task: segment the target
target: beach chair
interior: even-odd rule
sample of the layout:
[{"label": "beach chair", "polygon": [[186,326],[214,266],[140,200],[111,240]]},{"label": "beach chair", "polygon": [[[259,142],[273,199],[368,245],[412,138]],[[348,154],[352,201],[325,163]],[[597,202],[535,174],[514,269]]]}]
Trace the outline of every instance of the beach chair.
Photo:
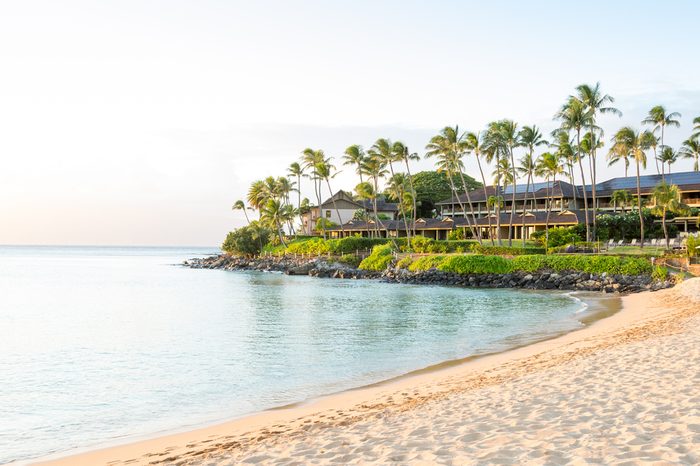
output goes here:
[{"label": "beach chair", "polygon": [[624,243],[624,239],[622,239],[618,241],[617,245],[618,247],[623,245]]},{"label": "beach chair", "polygon": [[657,244],[657,239],[652,239],[650,242],[650,246],[656,246]]},{"label": "beach chair", "polygon": [[633,238],[630,243],[630,246],[636,246],[637,244],[637,239],[635,238]]},{"label": "beach chair", "polygon": [[607,245],[608,247],[608,249],[616,247],[615,246],[615,241],[614,239],[610,239]]}]

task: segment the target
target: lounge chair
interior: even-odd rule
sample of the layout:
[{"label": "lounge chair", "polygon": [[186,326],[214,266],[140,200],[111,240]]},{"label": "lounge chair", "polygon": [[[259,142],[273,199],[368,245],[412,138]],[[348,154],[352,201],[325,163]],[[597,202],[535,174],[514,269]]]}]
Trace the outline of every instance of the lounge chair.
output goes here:
[{"label": "lounge chair", "polygon": [[615,241],[614,239],[610,239],[607,245],[609,247],[607,248],[611,248],[615,247]]},{"label": "lounge chair", "polygon": [[652,239],[650,243],[650,246],[656,246],[657,244],[657,239]]},{"label": "lounge chair", "polygon": [[618,247],[623,245],[624,243],[624,239],[622,239],[618,241],[617,245]]},{"label": "lounge chair", "polygon": [[637,239],[635,238],[633,238],[630,243],[630,246],[636,246],[637,244]]}]

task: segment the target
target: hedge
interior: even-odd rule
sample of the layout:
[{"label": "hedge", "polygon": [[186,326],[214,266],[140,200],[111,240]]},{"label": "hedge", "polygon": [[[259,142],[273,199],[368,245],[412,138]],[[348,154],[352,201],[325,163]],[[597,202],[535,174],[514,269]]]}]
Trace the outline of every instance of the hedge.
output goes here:
[{"label": "hedge", "polygon": [[569,256],[548,256],[539,254],[517,256],[511,259],[499,256],[481,255],[446,256],[437,255],[421,257],[409,265],[408,269],[415,272],[436,268],[441,271],[462,274],[485,274],[490,273],[501,274],[519,271],[524,272],[534,272],[548,270],[557,272],[564,271],[582,272],[599,274],[604,273],[616,275],[651,275],[655,270],[647,258],[628,257],[575,255]]},{"label": "hedge", "polygon": [[374,247],[371,254],[360,263],[358,268],[363,270],[376,271],[382,271],[386,269],[393,258],[392,245],[388,244],[380,245]]},{"label": "hedge", "polygon": [[482,245],[477,243],[470,246],[473,253],[487,255],[508,255],[512,256],[521,255],[527,255],[546,254],[546,248],[528,247],[523,248],[521,247],[495,246]]}]

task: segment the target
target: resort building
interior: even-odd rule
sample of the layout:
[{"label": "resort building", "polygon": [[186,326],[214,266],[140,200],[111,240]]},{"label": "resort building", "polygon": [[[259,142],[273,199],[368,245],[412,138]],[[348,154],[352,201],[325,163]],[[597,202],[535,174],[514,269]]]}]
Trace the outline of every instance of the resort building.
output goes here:
[{"label": "resort building", "polygon": [[[315,230],[317,222],[320,216],[337,225],[341,225],[351,221],[355,217],[358,210],[363,212],[368,216],[374,216],[373,203],[369,201],[356,200],[347,192],[340,190],[321,204],[321,206],[312,206],[308,212],[302,215],[303,235],[313,235],[318,233]],[[380,219],[395,220],[398,215],[398,204],[386,202],[384,198],[377,199],[377,214]]]},{"label": "resort building", "polygon": [[[436,239],[446,239],[450,231],[461,229],[479,228],[483,238],[497,237],[499,227],[501,238],[507,238],[511,229],[513,239],[529,238],[533,232],[555,227],[565,227],[585,223],[586,219],[583,196],[584,188],[562,181],[533,183],[528,187],[523,183],[517,185],[512,223],[511,218],[513,187],[501,188],[498,194],[494,185],[469,191],[469,200],[465,193],[437,203],[438,218],[418,219],[414,226],[410,221],[408,227],[417,234]],[[352,220],[354,211],[363,205],[353,200],[348,194],[341,191],[335,195],[339,206],[339,199],[353,206],[354,210],[346,209],[342,231],[339,225],[328,230],[332,237],[348,236],[358,234],[364,236],[406,236],[406,222],[397,219],[396,204],[379,204],[383,206],[391,205],[393,209],[387,220],[380,219],[378,224],[371,220]],[[596,209],[598,214],[628,211],[636,205],[637,177],[618,177],[596,184]],[[684,172],[664,175],[665,183],[677,185],[681,193],[683,203],[691,207],[700,208],[700,172]],[[646,175],[639,178],[643,204],[653,208],[651,193],[662,180],[662,175]],[[697,229],[697,217],[678,217],[670,221],[686,232]],[[628,191],[634,202],[625,206],[615,205],[612,199],[614,191]],[[588,199],[589,223],[593,216],[592,186],[588,184],[585,188]],[[323,204],[323,210],[331,210],[325,215],[336,223],[331,198]],[[494,211],[493,202],[500,197],[501,206],[498,215]],[[365,202],[364,207],[368,213],[372,212],[371,202]],[[476,217],[475,225],[469,225],[473,221],[469,201]]]}]

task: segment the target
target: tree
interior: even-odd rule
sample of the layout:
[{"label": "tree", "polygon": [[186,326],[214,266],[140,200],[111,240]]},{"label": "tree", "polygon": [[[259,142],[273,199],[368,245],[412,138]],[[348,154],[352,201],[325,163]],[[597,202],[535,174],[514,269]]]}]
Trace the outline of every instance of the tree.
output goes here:
[{"label": "tree", "polygon": [[[521,145],[527,148],[527,152],[524,157],[520,159],[520,166],[516,167],[517,171],[526,178],[526,185],[525,194],[523,202],[522,223],[522,245],[524,248],[526,244],[525,231],[525,214],[527,210],[527,198],[531,181],[535,171],[534,151],[537,146],[548,145],[548,142],[543,136],[535,124],[532,126],[524,126],[520,131],[519,137]],[[534,201],[534,192],[533,194],[533,203]]]},{"label": "tree", "polygon": [[[388,165],[391,176],[390,181],[396,177],[396,174],[393,167],[393,163],[401,161],[401,155],[394,150],[395,146],[389,139],[379,138],[372,146],[369,151],[372,157],[378,157],[386,167]],[[397,183],[392,186],[398,190],[394,193],[399,205],[400,212],[403,219],[410,244],[410,234],[407,227],[405,211],[403,202],[404,190],[403,183]],[[396,228],[396,235],[399,236],[399,224],[397,221]]]},{"label": "tree", "polygon": [[[660,145],[664,147],[664,134],[666,126],[673,127],[679,127],[681,122],[677,119],[681,117],[681,113],[675,112],[667,113],[665,107],[661,105],[657,105],[650,109],[646,118],[642,122],[642,124],[653,126],[652,131],[654,133],[660,129]],[[656,148],[654,148],[655,161],[657,157]],[[658,163],[657,165],[657,174],[658,172]]]},{"label": "tree", "polygon": [[379,234],[378,223],[379,221],[376,209],[376,203],[377,193],[374,189],[372,184],[368,182],[362,182],[355,187],[355,191],[358,197],[362,200],[366,200],[371,201],[374,207],[374,225],[375,235],[379,238]]},{"label": "tree", "polygon": [[247,213],[247,208],[242,200],[236,200],[232,208],[234,210],[242,210],[245,216],[248,225],[250,225],[250,221],[248,216]]},{"label": "tree", "polygon": [[[425,157],[431,157],[436,156],[438,159],[439,170],[447,173],[452,185],[453,191],[474,238],[479,238],[476,228],[476,217],[468,187],[464,178],[462,158],[468,150],[466,139],[466,133],[459,133],[459,126],[451,127],[447,126],[442,129],[438,135],[434,136],[426,147],[427,152]],[[452,174],[458,174],[469,206],[471,219],[468,216],[452,178]]]},{"label": "tree", "polygon": [[249,188],[247,195],[247,200],[249,205],[260,213],[261,208],[266,202],[269,197],[265,184],[262,180],[258,180],[253,182]]},{"label": "tree", "polygon": [[272,227],[276,230],[281,244],[286,247],[282,225],[287,218],[283,204],[278,199],[269,199],[262,208],[261,213],[261,222],[266,225]]},{"label": "tree", "polygon": [[[367,156],[363,162],[363,170],[372,181],[371,188],[372,196],[371,198],[373,206],[374,219],[377,230],[377,236],[379,236],[378,230],[379,220],[377,208],[377,201],[379,190],[379,180],[387,174],[386,166],[384,160],[379,156],[371,151],[369,151]],[[360,185],[364,185],[364,183],[360,183]]]},{"label": "tree", "polygon": [[667,212],[682,214],[689,212],[689,207],[681,202],[681,195],[680,191],[676,185],[670,185],[663,181],[656,186],[652,194],[652,198],[655,205],[652,209],[653,213],[661,217],[666,246],[667,250],[669,247],[669,236],[666,223],[666,216]]},{"label": "tree", "polygon": [[620,206],[623,214],[625,213],[625,207],[631,204],[632,200],[632,195],[628,191],[624,190],[615,190],[611,196],[611,200],[613,203],[614,212],[617,213],[617,209],[618,205]]},{"label": "tree", "polygon": [[[700,147],[700,136],[695,136],[683,142],[683,145],[679,152],[682,157],[692,159],[694,160],[693,170],[697,172],[699,169]],[[698,120],[698,124],[700,124],[700,117],[695,119]]]},{"label": "tree", "polygon": [[364,160],[366,156],[364,149],[359,145],[354,144],[346,148],[344,153],[343,160],[344,160],[343,165],[352,165],[356,167],[356,172],[359,176],[361,184],[363,181],[363,170],[362,165]]},{"label": "tree", "polygon": [[[546,194],[548,199],[547,208],[545,230],[545,239],[547,246],[549,243],[549,221],[553,199],[554,187],[557,175],[561,175],[565,172],[556,154],[545,152],[538,159],[536,167],[536,171],[537,175],[545,178],[546,182]],[[551,190],[550,187],[550,179],[551,181]]]},{"label": "tree", "polygon": [[396,142],[393,149],[397,157],[397,159],[403,161],[405,164],[408,177],[409,185],[411,191],[413,222],[412,221],[413,233],[415,237],[415,223],[417,219],[417,197],[413,177],[410,170],[410,161],[416,161],[420,160],[420,156],[416,153],[411,153],[406,145],[401,142]]},{"label": "tree", "polygon": [[649,149],[652,141],[655,137],[651,132],[647,131],[641,133],[636,131],[630,127],[623,127],[612,138],[613,145],[611,149],[614,153],[625,153],[627,156],[635,161],[636,171],[637,201],[638,212],[640,221],[640,230],[641,248],[644,244],[644,221],[642,209],[640,178],[640,166],[646,169],[646,164],[647,160],[645,151]]},{"label": "tree", "polygon": [[624,168],[625,178],[628,177],[628,171],[630,163],[629,153],[624,146],[620,146],[616,148],[614,146],[608,154],[608,166],[614,165],[621,161],[625,162],[624,163]]},{"label": "tree", "polygon": [[[422,171],[412,175],[412,179],[416,193],[417,204],[419,213],[417,217],[432,217],[436,203],[452,198],[453,193],[450,182],[445,172],[431,171]],[[480,188],[481,184],[469,176],[466,176],[467,184],[470,190]]]},{"label": "tree", "polygon": [[331,188],[330,182],[330,178],[334,178],[337,173],[332,172],[335,168],[332,164],[330,158],[326,158],[317,162],[316,172],[320,178],[326,182],[331,198],[332,202],[340,223],[341,232],[343,233],[343,237],[345,232],[337,205],[336,199]]},{"label": "tree", "polygon": [[668,165],[668,173],[671,174],[671,168],[673,163],[677,162],[680,155],[679,152],[675,151],[669,146],[662,146],[661,152],[660,152],[658,157],[661,164],[662,170],[662,181],[666,182],[665,181],[665,166]]},{"label": "tree", "polygon": [[[478,168],[481,176],[484,195],[484,199],[488,199],[487,186],[485,177],[481,162],[481,158],[483,150],[482,133],[475,133],[471,132],[466,134],[465,138],[466,146],[470,153],[473,154],[476,159]],[[492,227],[491,216],[487,214],[489,229],[489,235],[492,245],[494,245],[494,241],[492,233]]]},{"label": "tree", "polygon": [[699,117],[695,117],[693,120],[694,127],[693,129],[692,138],[696,138],[700,137],[700,115]]},{"label": "tree", "polygon": [[257,221],[253,221],[250,225],[236,229],[228,234],[221,248],[225,253],[242,255],[250,257],[258,255],[269,241],[270,234],[270,230],[262,226]]},{"label": "tree", "polygon": [[296,178],[296,189],[298,196],[297,210],[300,217],[300,223],[302,214],[301,209],[301,178],[304,174],[304,170],[302,166],[297,162],[293,162],[288,169],[288,176],[291,177]]},{"label": "tree", "polygon": [[[321,189],[321,184],[322,180],[318,174],[317,170],[319,163],[325,160],[325,155],[322,150],[314,150],[310,148],[307,148],[302,151],[302,163],[305,170],[312,170],[310,174],[307,171],[307,175],[312,181],[314,185],[314,193],[316,197],[319,215],[319,219],[321,216],[321,206],[322,202],[321,197],[322,194]],[[326,239],[326,230],[324,224],[322,230],[323,234],[323,238]]]},{"label": "tree", "polygon": [[567,103],[563,105],[559,112],[555,115],[555,119],[560,120],[561,126],[558,131],[568,133],[573,130],[576,134],[576,159],[579,165],[583,189],[584,209],[586,225],[586,241],[591,241],[591,235],[589,217],[588,197],[582,160],[583,154],[581,147],[581,131],[587,127],[591,128],[592,111],[580,100],[574,97],[570,97]]},{"label": "tree", "polygon": [[594,209],[593,222],[593,230],[595,233],[596,223],[597,198],[596,193],[597,174],[596,149],[603,146],[596,143],[596,132],[601,139],[603,134],[601,129],[596,126],[596,117],[598,113],[603,114],[610,114],[621,116],[623,115],[618,109],[611,106],[614,102],[614,98],[602,92],[600,88],[600,83],[598,82],[594,85],[582,84],[576,87],[577,97],[584,105],[590,115],[589,124],[589,145],[588,149],[592,191],[591,192]]}]

